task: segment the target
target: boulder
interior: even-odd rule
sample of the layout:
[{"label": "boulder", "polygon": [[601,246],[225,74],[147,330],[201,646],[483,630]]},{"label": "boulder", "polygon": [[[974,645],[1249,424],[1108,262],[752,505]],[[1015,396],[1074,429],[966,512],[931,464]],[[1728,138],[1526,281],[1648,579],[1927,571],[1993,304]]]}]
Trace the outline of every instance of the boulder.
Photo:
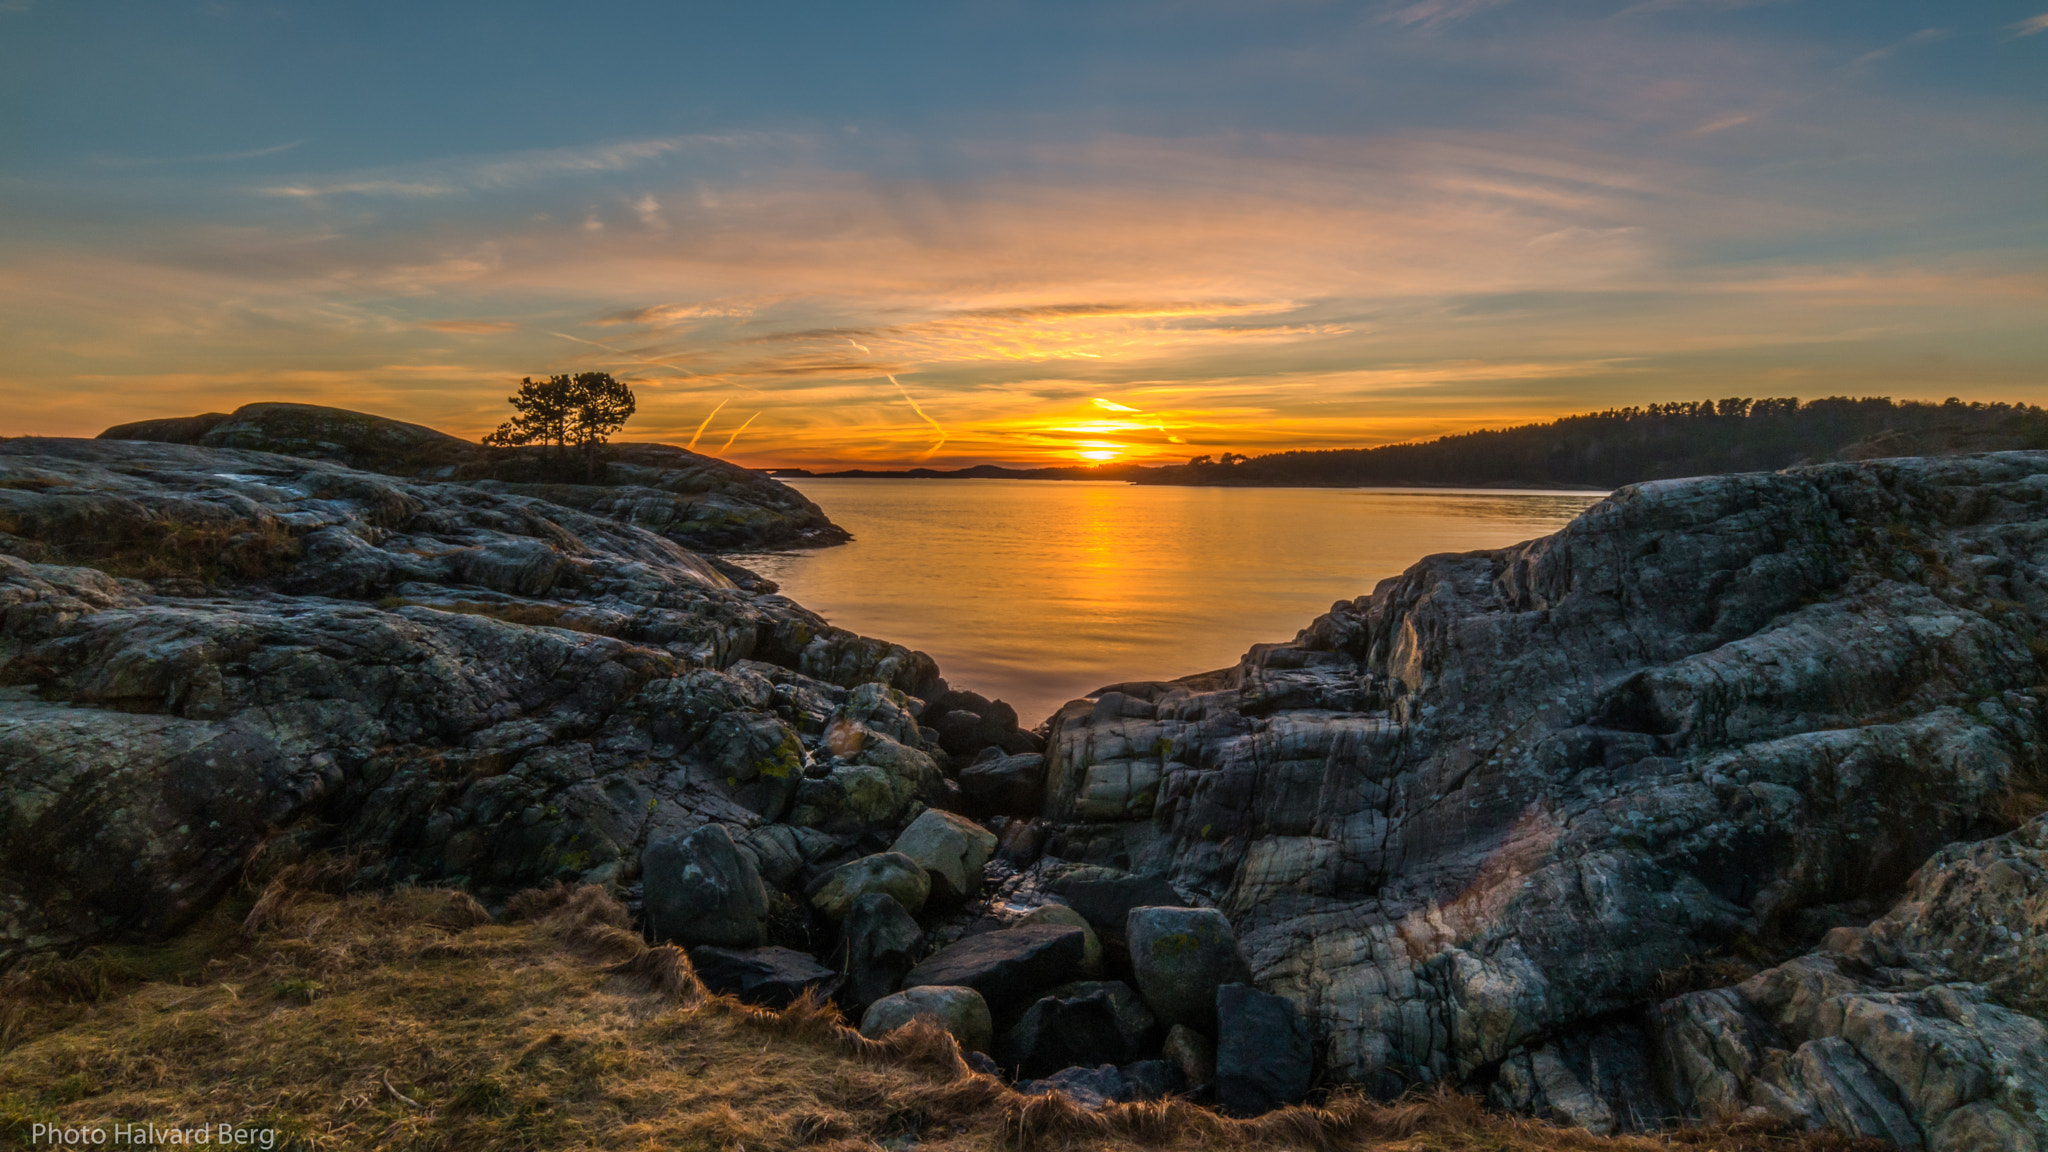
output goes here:
[{"label": "boulder", "polygon": [[859,1018],[868,1005],[897,991],[923,943],[923,933],[913,918],[892,896],[877,891],[856,897],[841,925],[841,939],[836,955],[845,978],[837,997],[852,1018]]},{"label": "boulder", "polygon": [[1125,1086],[1119,1099],[1128,1102],[1162,1100],[1185,1090],[1188,1086],[1176,1065],[1167,1060],[1144,1060],[1125,1065],[1119,1070]]},{"label": "boulder", "polygon": [[992,748],[986,751],[958,774],[958,781],[965,801],[975,813],[984,816],[1003,814],[1026,816],[1037,815],[1041,804],[1045,772],[1045,760],[1042,754],[1032,753],[1009,755]]},{"label": "boulder", "polygon": [[779,1008],[797,999],[808,989],[817,988],[821,994],[830,994],[836,987],[840,976],[805,953],[779,946],[740,950],[706,946],[691,949],[688,953],[698,976],[713,992],[732,995],[748,1003]]},{"label": "boulder", "polygon": [[710,945],[745,948],[761,944],[768,912],[767,891],[752,858],[738,849],[724,825],[708,824],[680,838],[668,837],[651,842],[641,855],[645,914],[649,928],[658,939],[674,940],[685,945]]},{"label": "boulder", "polygon": [[861,1019],[860,1030],[864,1036],[877,1040],[919,1016],[932,1016],[970,1053],[985,1053],[992,1044],[993,1026],[991,1013],[985,1000],[975,989],[961,986],[927,985],[909,988],[877,1000],[867,1008]]},{"label": "boulder", "polygon": [[1240,1115],[1255,1115],[1305,1098],[1311,1086],[1314,1067],[1314,1051],[1308,1023],[1292,1001],[1242,984],[1226,984],[1216,991],[1216,1012],[1218,1023],[1215,1087],[1217,1103],[1225,1110]]},{"label": "boulder", "polygon": [[1031,1005],[1003,1037],[996,1054],[1003,1066],[1020,1070],[1020,1075],[1039,1076],[1089,1060],[1108,1060],[1121,1064],[1138,1058],[1157,1022],[1152,1014],[1127,984],[1112,982],[1080,982],[1058,988]]},{"label": "boulder", "polygon": [[841,866],[832,872],[824,885],[810,897],[813,907],[830,919],[843,920],[860,897],[873,893],[886,894],[913,916],[922,909],[930,892],[931,882],[926,872],[914,859],[897,852],[871,854]]},{"label": "boulder", "polygon": [[1163,1058],[1176,1068],[1181,1079],[1188,1087],[1197,1087],[1211,1083],[1216,1075],[1216,1047],[1207,1037],[1184,1025],[1176,1024],[1170,1028],[1162,1049]]},{"label": "boulder", "polygon": [[1015,1005],[1029,1002],[1037,992],[1068,981],[1078,974],[1085,949],[1085,934],[1079,929],[1064,925],[1041,924],[999,930],[970,936],[947,947],[915,966],[904,978],[905,988],[927,985],[954,985],[971,987],[980,992],[994,1011],[1002,1012]]},{"label": "boulder", "polygon": [[1085,918],[1068,906],[1057,904],[1047,904],[1033,909],[1017,920],[1012,926],[1017,927],[1041,924],[1065,925],[1080,928],[1087,934],[1080,970],[1082,975],[1090,977],[1100,976],[1102,968],[1102,946],[1096,933]]},{"label": "boulder", "polygon": [[1133,909],[1140,907],[1164,907],[1183,906],[1187,902],[1164,880],[1156,876],[1136,876],[1113,869],[1093,866],[1067,869],[1047,883],[1047,889],[1081,914],[1107,939],[1121,941],[1125,939],[1126,920]]},{"label": "boulder", "polygon": [[934,809],[926,809],[897,838],[891,850],[916,862],[929,875],[931,897],[949,905],[960,902],[980,891],[982,871],[996,847],[996,836],[965,817]]},{"label": "boulder", "polygon": [[1055,1092],[1062,1093],[1084,1108],[1096,1110],[1124,1099],[1127,1088],[1121,1072],[1115,1065],[1105,1064],[1095,1067],[1069,1067],[1043,1079],[1020,1081],[1015,1086],[1018,1092],[1025,1095],[1043,1095]]},{"label": "boulder", "polygon": [[803,746],[798,732],[776,717],[749,712],[728,712],[714,719],[698,748],[713,779],[723,783],[737,802],[768,821],[778,820],[786,813],[803,779]]},{"label": "boulder", "polygon": [[1027,867],[1039,860],[1043,853],[1050,830],[1049,824],[1041,820],[1027,820],[1019,818],[1008,820],[999,834],[997,858],[1017,868]]},{"label": "boulder", "polygon": [[1251,976],[1229,921],[1216,909],[1141,906],[1130,912],[1126,930],[1133,969],[1139,988],[1152,1009],[1167,1025],[1184,1025],[1206,1033],[1216,1029],[1217,990],[1224,985],[1245,983]]}]

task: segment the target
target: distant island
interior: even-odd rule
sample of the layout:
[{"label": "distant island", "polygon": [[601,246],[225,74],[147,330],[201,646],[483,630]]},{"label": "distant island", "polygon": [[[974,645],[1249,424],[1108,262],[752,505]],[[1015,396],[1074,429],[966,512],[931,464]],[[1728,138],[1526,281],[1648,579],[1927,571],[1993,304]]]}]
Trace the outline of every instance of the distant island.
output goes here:
[{"label": "distant island", "polygon": [[767,470],[778,478],[1091,480],[1170,485],[1309,487],[1401,486],[1607,489],[1641,481],[1733,472],[1770,471],[1819,462],[2048,447],[2048,409],[2029,404],[1898,401],[1883,397],[1833,397],[1803,402],[1796,398],[1737,398],[1610,409],[1541,423],[1373,448],[1283,452],[1260,456],[1202,456],[1177,466],[1109,465],[1018,469],[989,465],[958,469],[808,471],[788,468]]}]

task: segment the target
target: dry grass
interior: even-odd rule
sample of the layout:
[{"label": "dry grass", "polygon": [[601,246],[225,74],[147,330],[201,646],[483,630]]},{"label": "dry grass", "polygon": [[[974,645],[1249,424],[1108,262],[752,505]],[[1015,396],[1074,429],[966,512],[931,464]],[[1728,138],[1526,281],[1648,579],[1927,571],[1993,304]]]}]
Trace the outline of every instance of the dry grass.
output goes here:
[{"label": "dry grass", "polygon": [[211,958],[171,950],[177,978],[112,976],[76,984],[61,964],[10,978],[0,1002],[30,1005],[40,1024],[0,1055],[0,1143],[26,1144],[31,1124],[233,1123],[277,1129],[283,1146],[324,1149],[658,1149],[760,1152],[918,1147],[940,1150],[1312,1149],[1467,1150],[1844,1150],[1855,1144],[1727,1129],[1612,1140],[1488,1114],[1469,1098],[1445,1093],[1387,1106],[1351,1094],[1242,1122],[1182,1101],[1118,1106],[1090,1114],[1060,1097],[1022,1097],[998,1081],[969,1072],[950,1036],[921,1021],[880,1042],[858,1036],[831,1007],[807,1000],[777,1013],[707,994],[678,949],[644,945],[617,904],[596,889],[560,887],[521,896],[508,924],[494,924],[465,893],[426,889],[348,896],[318,891],[319,876],[301,869],[214,918],[199,935]]}]

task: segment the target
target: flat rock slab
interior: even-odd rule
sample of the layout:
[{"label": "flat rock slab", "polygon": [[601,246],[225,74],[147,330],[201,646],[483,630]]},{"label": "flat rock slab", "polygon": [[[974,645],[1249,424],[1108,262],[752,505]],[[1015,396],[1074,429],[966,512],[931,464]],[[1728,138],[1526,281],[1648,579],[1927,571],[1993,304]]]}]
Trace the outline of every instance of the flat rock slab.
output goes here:
[{"label": "flat rock slab", "polygon": [[1030,999],[1035,993],[1074,978],[1079,973],[1087,939],[1083,929],[1065,925],[1044,924],[1006,929],[968,937],[944,949],[911,969],[903,981],[906,988],[924,985],[952,985],[975,988],[997,1012]]},{"label": "flat rock slab", "polygon": [[707,946],[689,950],[690,958],[700,979],[714,992],[735,996],[748,1003],[771,1007],[783,1007],[814,986],[824,993],[834,991],[840,975],[801,951],[775,946],[753,949],[731,949]]}]

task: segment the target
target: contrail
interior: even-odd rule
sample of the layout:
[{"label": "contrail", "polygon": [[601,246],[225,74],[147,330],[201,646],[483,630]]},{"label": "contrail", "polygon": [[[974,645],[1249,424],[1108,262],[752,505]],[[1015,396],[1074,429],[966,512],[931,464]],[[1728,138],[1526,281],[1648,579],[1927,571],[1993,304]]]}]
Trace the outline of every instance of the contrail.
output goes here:
[{"label": "contrail", "polygon": [[729,402],[730,396],[716,405],[700,424],[686,447],[690,450],[694,450],[698,440],[716,415]]},{"label": "contrail", "polygon": [[848,343],[861,351],[865,354],[872,356],[873,354],[870,349],[849,338]]},{"label": "contrail", "polygon": [[[684,367],[642,356],[614,346],[565,333],[544,330],[547,334],[596,347],[632,358],[640,363],[668,368],[683,373],[688,376],[701,378],[702,374]],[[736,381],[726,381],[738,387],[757,392],[760,390]]]},{"label": "contrail", "polygon": [[730,448],[740,433],[744,431],[762,412],[757,411],[733,431],[719,451],[720,456]]},{"label": "contrail", "polygon": [[919,459],[920,461],[928,459],[947,441],[947,433],[941,425],[927,414],[923,410],[892,374],[887,377],[920,418],[932,426],[938,433],[938,438]]}]

